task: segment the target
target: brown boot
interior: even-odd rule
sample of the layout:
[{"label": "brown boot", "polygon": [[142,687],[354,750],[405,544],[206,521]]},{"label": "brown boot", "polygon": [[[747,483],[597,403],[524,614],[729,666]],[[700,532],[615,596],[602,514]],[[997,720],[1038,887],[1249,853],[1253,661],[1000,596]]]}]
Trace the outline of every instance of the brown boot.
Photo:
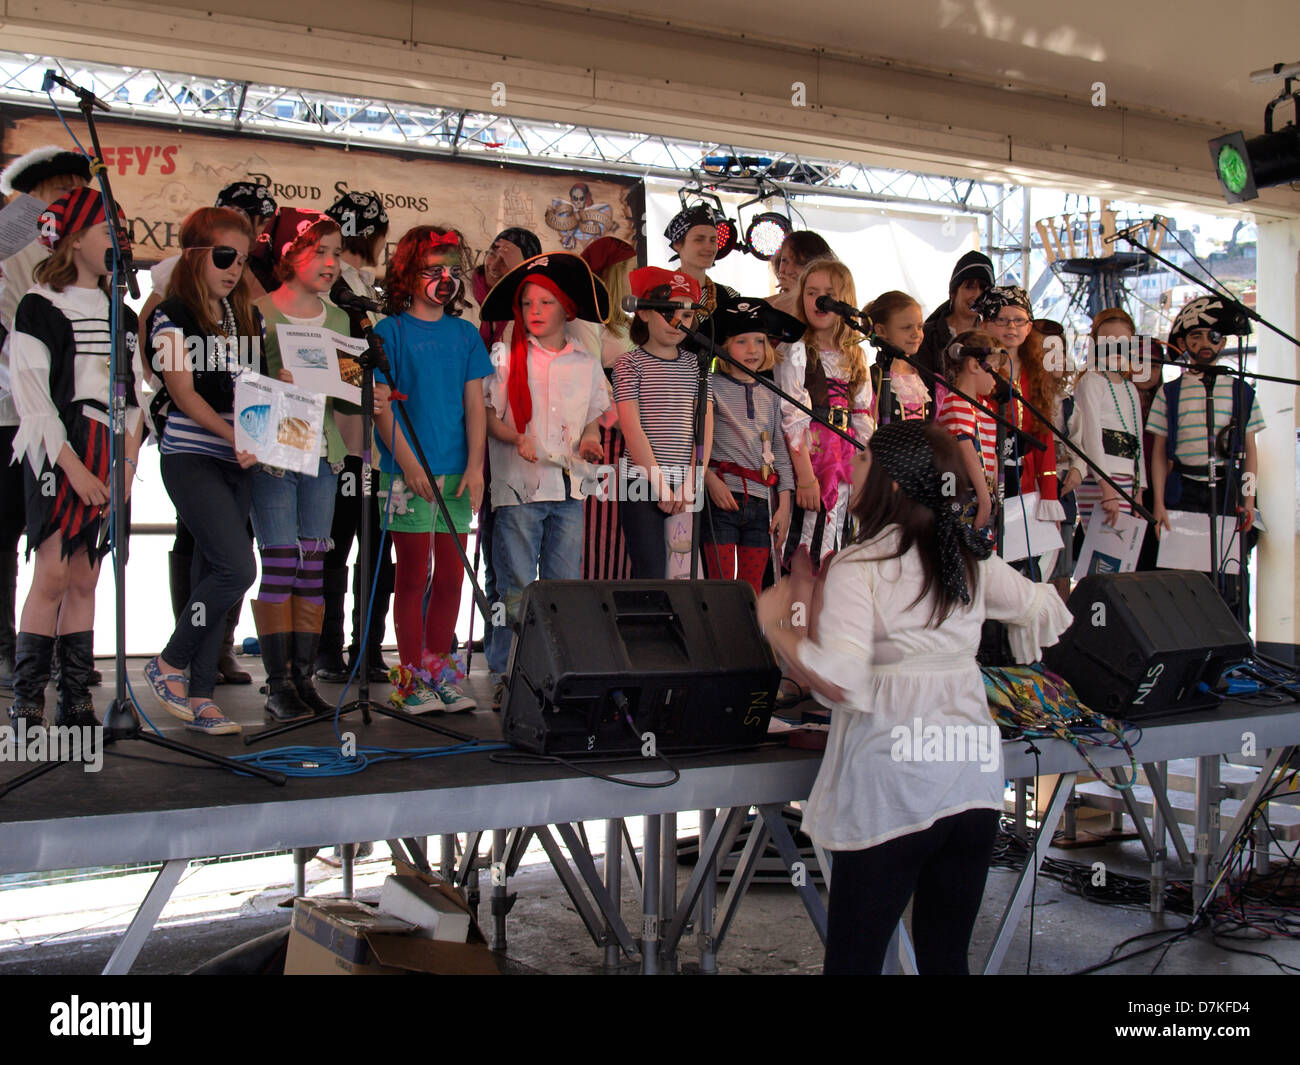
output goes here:
[{"label": "brown boot", "polygon": [[333,714],[335,706],[320,696],[313,679],[325,608],[323,603],[315,603],[294,595],[290,599],[293,627],[291,671],[292,683],[300,699],[317,714]]},{"label": "brown boot", "polygon": [[287,722],[310,716],[314,710],[300,699],[289,673],[289,662],[293,644],[292,609],[289,601],[278,603],[255,600],[250,601],[258,633],[263,661],[267,671],[268,693],[265,708],[267,715],[278,722]]}]

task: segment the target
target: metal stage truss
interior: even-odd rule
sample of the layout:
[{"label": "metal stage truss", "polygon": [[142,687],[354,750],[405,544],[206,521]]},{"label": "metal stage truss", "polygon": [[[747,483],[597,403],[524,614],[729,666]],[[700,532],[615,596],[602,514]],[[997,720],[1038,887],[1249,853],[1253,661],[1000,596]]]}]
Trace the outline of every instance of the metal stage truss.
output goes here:
[{"label": "metal stage truss", "polygon": [[355,97],[233,80],[0,51],[0,103],[49,108],[42,84],[44,70],[53,69],[109,102],[119,117],[144,121],[167,121],[196,129],[256,133],[334,143],[341,147],[368,147],[456,158],[566,168],[684,181],[714,177],[700,168],[706,156],[761,156],[772,161],[765,171],[775,187],[792,196],[821,196],[956,212],[978,218],[982,242],[997,264],[1023,277],[1029,249],[1019,241],[1028,234],[1024,190],[1016,186],[884,168],[721,142],[675,140],[661,136],[518,117]]}]

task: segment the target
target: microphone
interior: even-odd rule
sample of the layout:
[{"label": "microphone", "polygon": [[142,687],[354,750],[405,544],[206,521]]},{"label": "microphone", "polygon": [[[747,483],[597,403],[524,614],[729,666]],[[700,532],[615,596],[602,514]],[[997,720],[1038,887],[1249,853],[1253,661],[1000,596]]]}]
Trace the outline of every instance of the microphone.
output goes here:
[{"label": "microphone", "polygon": [[858,308],[827,295],[820,295],[816,301],[816,309],[823,313],[834,313],[846,318],[861,319],[862,313]]},{"label": "microphone", "polygon": [[89,90],[83,89],[59,75],[52,69],[46,69],[42,85],[42,91],[49,93],[52,86],[56,84],[74,93],[83,104],[110,113],[113,109]]},{"label": "microphone", "polygon": [[705,309],[701,303],[685,303],[669,299],[660,299],[660,300],[641,298],[629,295],[623,298],[621,306],[623,310],[630,314],[643,310],[648,311],[664,311],[671,312],[685,310],[696,310]]},{"label": "microphone", "polygon": [[349,289],[345,291],[340,291],[334,299],[335,305],[345,310],[353,310],[361,312],[382,313],[383,309],[381,304],[375,300],[355,293]]}]

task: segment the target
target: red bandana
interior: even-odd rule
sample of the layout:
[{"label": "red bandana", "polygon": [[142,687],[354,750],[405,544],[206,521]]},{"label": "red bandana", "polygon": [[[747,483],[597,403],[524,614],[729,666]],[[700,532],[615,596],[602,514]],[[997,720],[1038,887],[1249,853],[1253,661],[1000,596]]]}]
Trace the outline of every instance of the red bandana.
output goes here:
[{"label": "red bandana", "polygon": [[528,383],[527,358],[527,347],[528,335],[523,321],[522,304],[523,292],[528,284],[537,284],[555,296],[571,321],[576,317],[576,304],[551,278],[539,273],[530,273],[522,279],[516,291],[515,302],[515,311],[507,385],[508,405],[514,416],[517,430],[522,433],[532,418],[532,401]]}]

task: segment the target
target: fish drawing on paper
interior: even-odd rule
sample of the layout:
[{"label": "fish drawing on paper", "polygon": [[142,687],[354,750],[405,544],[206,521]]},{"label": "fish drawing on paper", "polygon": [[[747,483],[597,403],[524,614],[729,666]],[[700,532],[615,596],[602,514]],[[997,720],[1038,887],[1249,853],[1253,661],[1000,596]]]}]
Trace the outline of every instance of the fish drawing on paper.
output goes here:
[{"label": "fish drawing on paper", "polygon": [[239,416],[241,427],[254,439],[260,441],[266,441],[269,426],[270,404],[259,404],[261,405],[250,406],[241,411]]}]

